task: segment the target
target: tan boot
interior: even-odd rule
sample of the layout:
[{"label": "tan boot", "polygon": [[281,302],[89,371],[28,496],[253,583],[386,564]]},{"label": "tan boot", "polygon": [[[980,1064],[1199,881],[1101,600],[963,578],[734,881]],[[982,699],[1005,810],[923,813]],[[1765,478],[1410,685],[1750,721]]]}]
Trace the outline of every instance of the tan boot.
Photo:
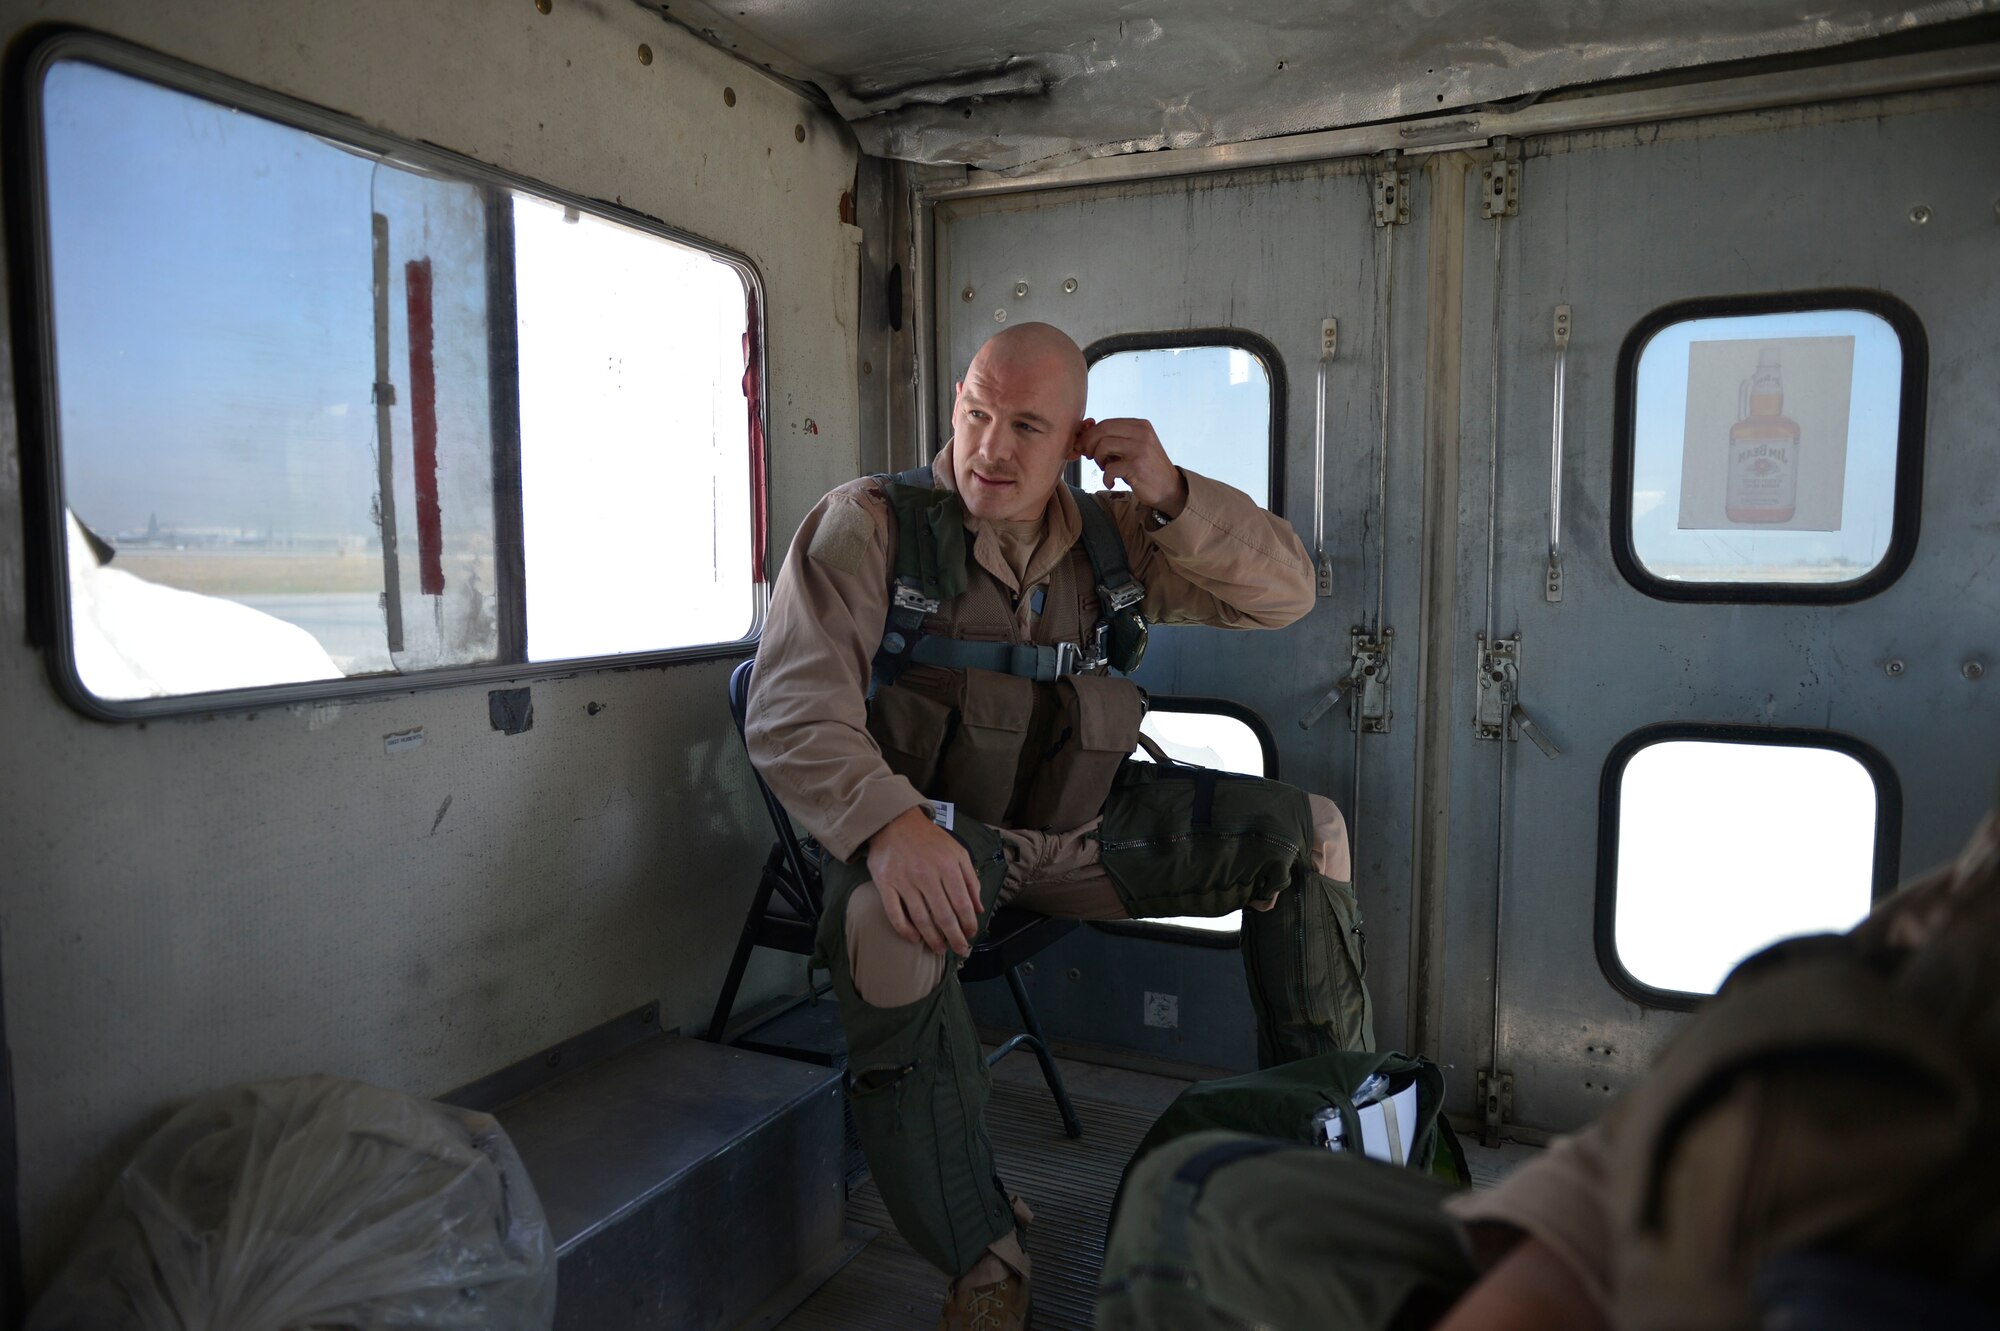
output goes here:
[{"label": "tan boot", "polygon": [[1030,1302],[1027,1281],[1012,1272],[996,1283],[971,1286],[962,1285],[952,1291],[943,1310],[938,1327],[939,1331],[1025,1331],[1029,1324]]}]

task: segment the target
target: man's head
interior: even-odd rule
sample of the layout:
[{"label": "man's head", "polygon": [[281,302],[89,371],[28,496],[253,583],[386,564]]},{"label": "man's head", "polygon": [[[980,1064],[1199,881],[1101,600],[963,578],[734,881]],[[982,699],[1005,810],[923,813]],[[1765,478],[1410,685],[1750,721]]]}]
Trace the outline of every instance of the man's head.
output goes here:
[{"label": "man's head", "polygon": [[967,514],[987,520],[1022,521],[1039,517],[1058,483],[1064,466],[1076,459],[1087,390],[1087,365],[1077,345],[1063,332],[1043,322],[1008,327],[986,342],[973,358],[962,381],[956,385],[952,453],[954,480]]}]

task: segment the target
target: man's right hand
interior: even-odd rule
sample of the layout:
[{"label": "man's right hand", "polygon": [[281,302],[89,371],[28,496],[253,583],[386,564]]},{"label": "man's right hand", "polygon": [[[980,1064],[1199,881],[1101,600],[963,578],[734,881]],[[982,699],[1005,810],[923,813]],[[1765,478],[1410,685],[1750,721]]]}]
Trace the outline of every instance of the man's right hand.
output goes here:
[{"label": "man's right hand", "polygon": [[897,816],[868,839],[867,868],[881,898],[889,922],[899,936],[941,954],[948,949],[961,956],[969,955],[971,938],[977,935],[980,886],[964,846],[917,806]]}]

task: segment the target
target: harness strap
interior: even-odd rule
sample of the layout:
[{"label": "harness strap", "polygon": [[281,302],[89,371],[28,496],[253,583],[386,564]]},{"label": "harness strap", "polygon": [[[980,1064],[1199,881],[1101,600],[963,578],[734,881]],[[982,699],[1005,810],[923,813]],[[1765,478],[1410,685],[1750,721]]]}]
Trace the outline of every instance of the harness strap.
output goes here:
[{"label": "harness strap", "polygon": [[908,657],[911,662],[954,669],[976,668],[1046,682],[1077,673],[1089,664],[1076,644],[1066,643],[1052,645],[991,643],[958,640],[926,634],[916,642]]},{"label": "harness strap", "polygon": [[1122,673],[1130,674],[1141,663],[1147,639],[1148,625],[1141,611],[1146,589],[1130,572],[1124,543],[1110,517],[1088,493],[1073,484],[1069,487],[1081,518],[1083,544],[1095,575],[1100,603],[1100,619],[1097,631],[1099,654]]},{"label": "harness strap", "polygon": [[1124,544],[1111,518],[1089,494],[1078,486],[1069,487],[1082,519],[1082,539],[1098,585],[1098,591],[1108,613],[1122,612],[1137,606],[1144,600],[1145,588],[1130,573]]}]

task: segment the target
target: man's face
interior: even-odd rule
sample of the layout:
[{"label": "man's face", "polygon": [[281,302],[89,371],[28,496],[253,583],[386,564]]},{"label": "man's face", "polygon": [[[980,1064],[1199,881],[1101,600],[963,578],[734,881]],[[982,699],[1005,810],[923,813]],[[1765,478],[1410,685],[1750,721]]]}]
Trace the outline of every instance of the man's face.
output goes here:
[{"label": "man's face", "polygon": [[1044,360],[1022,361],[982,355],[976,357],[955,392],[952,451],[954,479],[967,514],[986,520],[1025,521],[1040,517],[1067,464],[1075,458],[1082,402],[1060,367]]}]

